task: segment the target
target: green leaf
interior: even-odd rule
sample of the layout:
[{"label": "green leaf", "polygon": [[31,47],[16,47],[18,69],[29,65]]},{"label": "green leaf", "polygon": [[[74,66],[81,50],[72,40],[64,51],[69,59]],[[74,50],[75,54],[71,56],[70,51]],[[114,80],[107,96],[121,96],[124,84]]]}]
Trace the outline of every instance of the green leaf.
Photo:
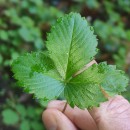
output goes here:
[{"label": "green leaf", "polygon": [[21,37],[22,38],[26,41],[29,42],[34,40],[34,38],[29,28],[23,27],[21,28],[20,28],[18,32],[19,32],[19,34]]},{"label": "green leaf", "polygon": [[103,92],[103,91],[110,95],[117,94],[125,90],[128,83],[128,79],[127,78],[122,71],[116,70],[115,66],[105,64],[105,62],[97,64],[94,64],[93,59],[97,52],[97,42],[96,37],[93,33],[93,28],[89,26],[85,19],[80,16],[79,14],[75,13],[70,13],[70,14],[58,19],[56,25],[52,27],[51,31],[48,35],[47,42],[47,46],[48,52],[43,53],[41,52],[26,54],[22,56],[15,60],[12,66],[12,69],[14,73],[14,77],[19,81],[20,85],[24,87],[24,89],[30,93],[34,93],[35,97],[39,99],[40,103],[44,105],[50,100],[55,99],[61,95],[64,96],[68,103],[72,106],[77,106],[81,108],[86,108],[94,106],[98,106],[100,102],[107,100]]},{"label": "green leaf", "polygon": [[38,53],[26,54],[21,57],[20,57],[15,61],[14,62],[12,66],[13,71],[16,72],[14,76],[15,78],[19,80],[19,84],[23,86],[27,92],[28,91],[30,93],[35,93],[35,96],[39,99],[48,100],[57,98],[63,90],[64,88],[63,83],[59,80],[56,79],[60,79],[58,72],[55,70],[54,69],[54,65],[53,63],[45,53],[40,52]]},{"label": "green leaf", "polygon": [[30,122],[28,120],[24,120],[20,125],[20,130],[30,130],[31,128]]},{"label": "green leaf", "polygon": [[125,75],[124,71],[120,70],[116,70],[116,66],[112,65],[109,65],[109,66],[106,64],[104,64],[106,72],[105,73],[105,78],[102,83],[101,85],[101,87],[102,85],[105,90],[106,91],[110,93],[114,93],[116,94],[124,91],[127,89],[123,86],[126,86],[128,83],[128,79]]},{"label": "green leaf", "polygon": [[17,104],[15,108],[19,114],[23,117],[24,117],[28,114],[27,113],[26,109],[24,105],[18,104],[18,106]]},{"label": "green leaf", "polygon": [[86,20],[82,18],[81,17],[79,14],[73,13],[69,13],[71,14],[67,15],[63,18],[59,18],[57,21],[56,25],[52,27],[51,32],[52,33],[48,35],[47,42],[47,47],[49,51],[51,59],[53,60],[56,67],[58,71],[62,77],[65,80],[69,78],[76,72],[93,59],[96,53],[97,40],[95,35],[93,34],[93,30],[91,30],[91,28],[88,24]]},{"label": "green leaf", "polygon": [[0,30],[0,39],[7,41],[8,39],[8,33],[4,30]]},{"label": "green leaf", "polygon": [[[106,92],[107,93],[111,95],[121,93],[119,92],[125,91],[125,87],[126,87],[128,83],[128,79],[125,75],[123,71],[119,70],[116,70],[116,67],[111,65],[108,65],[104,62],[97,65],[95,64],[90,67],[85,71],[76,77],[70,80],[68,87],[65,88],[65,96],[70,104],[73,102],[74,105],[75,103],[78,107],[83,108],[87,107],[96,106],[101,102],[105,101],[107,99],[101,91],[101,88],[103,88]],[[83,101],[85,102],[80,102]]]},{"label": "green leaf", "polygon": [[2,111],[3,121],[6,125],[13,125],[17,123],[18,123],[19,119],[19,117],[17,113],[11,109],[6,109]]},{"label": "green leaf", "polygon": [[31,124],[32,129],[35,130],[44,130],[43,124],[42,124],[37,121],[32,121]]},{"label": "green leaf", "polygon": [[28,106],[27,109],[27,116],[30,118],[35,118],[37,114],[36,115],[36,111],[34,107]]}]

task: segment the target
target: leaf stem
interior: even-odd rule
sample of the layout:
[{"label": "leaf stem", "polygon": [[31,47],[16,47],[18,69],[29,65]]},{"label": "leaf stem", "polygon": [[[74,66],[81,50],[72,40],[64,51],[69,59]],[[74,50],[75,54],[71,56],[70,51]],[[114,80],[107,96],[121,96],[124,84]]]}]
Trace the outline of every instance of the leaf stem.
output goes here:
[{"label": "leaf stem", "polygon": [[93,60],[87,64],[81,69],[72,75],[66,82],[69,82],[70,80],[83,72],[94,64],[96,64],[98,63],[94,60]]},{"label": "leaf stem", "polygon": [[62,111],[62,113],[64,113],[67,107],[67,104],[69,103],[66,102],[64,107]]},{"label": "leaf stem", "polygon": [[96,64],[98,63],[94,60],[92,60],[92,61],[85,65],[82,69],[78,71],[74,74],[73,73],[72,77],[75,77],[83,72],[87,69],[94,64]]},{"label": "leaf stem", "polygon": [[100,89],[103,94],[105,98],[110,99],[112,97],[107,93],[106,92],[101,86]]}]

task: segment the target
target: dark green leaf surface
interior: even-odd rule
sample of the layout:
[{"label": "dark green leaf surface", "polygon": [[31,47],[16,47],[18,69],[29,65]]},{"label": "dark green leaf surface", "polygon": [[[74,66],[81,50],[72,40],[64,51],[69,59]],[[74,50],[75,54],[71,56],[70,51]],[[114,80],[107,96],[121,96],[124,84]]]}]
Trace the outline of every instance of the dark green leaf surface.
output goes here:
[{"label": "dark green leaf surface", "polygon": [[107,93],[111,95],[120,93],[120,92],[124,91],[128,83],[128,79],[127,79],[122,71],[116,70],[115,66],[105,64],[105,62],[97,64],[93,64],[84,71],[78,75],[74,76],[74,74],[83,68],[87,64],[93,60],[96,53],[96,49],[97,43],[96,37],[93,33],[93,29],[89,26],[85,19],[80,16],[79,14],[75,13],[70,13],[70,14],[58,19],[56,25],[52,27],[51,31],[48,35],[47,42],[47,46],[48,52],[43,53],[41,52],[26,54],[20,57],[13,63],[12,68],[15,77],[19,82],[21,86],[30,93],[33,93],[44,106],[49,100],[55,99],[61,95],[64,96],[68,103],[72,106],[77,106],[81,108],[86,108],[99,105],[99,103],[106,100],[104,95],[101,90],[101,88]]}]

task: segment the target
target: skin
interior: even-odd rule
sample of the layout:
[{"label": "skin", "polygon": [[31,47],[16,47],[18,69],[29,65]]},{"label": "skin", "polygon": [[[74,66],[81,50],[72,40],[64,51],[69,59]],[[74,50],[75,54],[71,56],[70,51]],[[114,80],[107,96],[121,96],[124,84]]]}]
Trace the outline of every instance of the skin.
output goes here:
[{"label": "skin", "polygon": [[120,96],[114,96],[116,97],[111,98],[106,102],[100,104],[100,107],[89,110],[85,109],[86,110],[82,110],[77,107],[71,108],[68,104],[64,113],[62,113],[62,111],[66,102],[64,101],[54,101],[50,102],[47,108],[43,113],[42,118],[47,130],[130,130],[130,104],[124,97]]}]

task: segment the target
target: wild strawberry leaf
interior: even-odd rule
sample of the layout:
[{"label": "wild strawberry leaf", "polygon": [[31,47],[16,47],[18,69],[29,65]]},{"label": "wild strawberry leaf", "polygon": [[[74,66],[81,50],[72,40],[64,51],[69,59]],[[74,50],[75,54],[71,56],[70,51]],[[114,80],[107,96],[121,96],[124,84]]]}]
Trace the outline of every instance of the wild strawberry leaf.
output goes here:
[{"label": "wild strawberry leaf", "polygon": [[[21,86],[23,86],[25,90],[29,92],[34,94],[37,99],[43,104],[48,101],[55,99],[62,94],[70,105],[73,106],[75,105],[81,108],[86,108],[99,105],[99,103],[106,100],[104,92],[110,95],[117,94],[125,90],[128,83],[128,79],[121,70],[116,70],[116,67],[105,63],[93,64],[89,65],[94,58],[97,51],[96,47],[97,43],[96,37],[93,33],[93,29],[89,26],[86,20],[76,13],[70,13],[70,14],[58,19],[56,25],[52,27],[51,31],[48,35],[47,40],[47,45],[48,53],[39,52],[28,54],[23,55],[13,62],[12,69],[13,70],[15,79],[17,79]],[[83,67],[86,65],[88,67]]]},{"label": "wild strawberry leaf", "polygon": [[87,21],[78,14],[74,13],[69,13],[71,14],[64,16],[66,17],[60,18],[58,19],[56,25],[52,27],[51,32],[48,36],[47,41],[47,47],[50,54],[50,56],[54,63],[58,71],[64,80],[66,80],[71,77],[71,76],[85,65],[91,61],[94,57],[96,53],[97,40],[95,34],[94,36],[92,27],[88,26],[88,25]]}]

